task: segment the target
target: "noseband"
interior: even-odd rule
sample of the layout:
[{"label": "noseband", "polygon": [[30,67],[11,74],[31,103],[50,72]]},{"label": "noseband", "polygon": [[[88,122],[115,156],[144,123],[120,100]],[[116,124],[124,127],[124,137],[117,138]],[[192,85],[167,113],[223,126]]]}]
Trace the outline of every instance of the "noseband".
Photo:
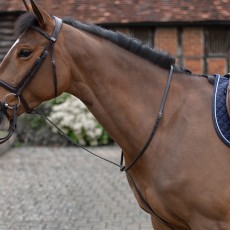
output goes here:
[{"label": "noseband", "polygon": [[[0,86],[10,92],[10,93],[6,95],[0,103],[0,111],[8,118],[10,122],[9,133],[6,137],[0,139],[0,144],[8,140],[12,135],[16,128],[16,118],[18,107],[22,104],[24,108],[27,113],[32,113],[33,109],[30,108],[28,104],[24,98],[22,94],[25,89],[31,82],[40,68],[42,64],[48,55],[50,50],[51,50],[52,67],[53,71],[54,92],[55,98],[58,94],[58,90],[57,88],[58,84],[56,72],[56,67],[54,53],[54,45],[56,41],[62,26],[62,20],[56,17],[53,17],[55,21],[55,27],[53,31],[52,35],[50,35],[36,26],[32,26],[31,29],[37,32],[50,41],[39,57],[35,61],[30,69],[16,87],[15,87],[4,81],[0,79]],[[9,105],[8,100],[7,100],[10,96],[14,96],[19,101],[14,105]],[[7,111],[8,109],[13,111],[13,115],[11,119]]]}]

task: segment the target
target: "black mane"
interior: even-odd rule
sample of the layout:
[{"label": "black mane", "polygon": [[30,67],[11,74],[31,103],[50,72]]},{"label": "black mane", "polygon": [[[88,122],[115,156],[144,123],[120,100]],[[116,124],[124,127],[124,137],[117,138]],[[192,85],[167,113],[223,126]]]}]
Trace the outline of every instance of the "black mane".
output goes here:
[{"label": "black mane", "polygon": [[157,65],[162,68],[166,69],[170,69],[170,66],[175,64],[175,59],[164,53],[153,49],[145,45],[140,41],[132,37],[128,36],[125,35],[119,32],[115,32],[110,30],[105,29],[99,26],[92,24],[84,24],[78,21],[76,21],[71,18],[64,18],[63,22],[73,27],[96,35],[104,38],[133,53]]},{"label": "black mane", "polygon": [[[93,34],[104,38],[133,53],[141,57],[162,68],[169,70],[171,65],[175,65],[175,59],[172,57],[160,51],[151,48],[145,45],[140,41],[132,37],[123,34],[119,32],[115,32],[103,28],[93,24],[85,24],[74,20],[70,18],[64,18],[63,22],[73,27]],[[15,34],[17,37],[33,26],[38,26],[38,22],[36,18],[33,13],[28,12],[20,16],[15,26]],[[174,70],[178,72],[182,72],[190,74],[191,72],[181,67],[175,66]]]}]

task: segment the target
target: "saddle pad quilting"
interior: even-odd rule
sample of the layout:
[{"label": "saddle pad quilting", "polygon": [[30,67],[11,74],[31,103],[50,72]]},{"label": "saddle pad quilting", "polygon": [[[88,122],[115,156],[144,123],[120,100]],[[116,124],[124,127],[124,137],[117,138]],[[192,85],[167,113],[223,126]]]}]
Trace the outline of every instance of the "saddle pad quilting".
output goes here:
[{"label": "saddle pad quilting", "polygon": [[212,111],[212,115],[214,124],[216,131],[220,138],[224,143],[230,147],[230,119],[227,112],[226,103],[226,95],[227,89],[229,82],[229,78],[225,77],[221,77],[220,75],[215,75],[214,92],[213,96]]}]

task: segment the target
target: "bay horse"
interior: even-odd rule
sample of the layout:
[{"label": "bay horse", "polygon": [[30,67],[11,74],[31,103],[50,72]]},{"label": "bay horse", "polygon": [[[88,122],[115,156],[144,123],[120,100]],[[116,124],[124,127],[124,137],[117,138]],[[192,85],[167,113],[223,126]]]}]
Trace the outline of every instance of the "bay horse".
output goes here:
[{"label": "bay horse", "polygon": [[70,19],[61,20],[48,14],[41,6],[31,0],[24,3],[28,12],[21,17],[16,26],[19,37],[10,50],[0,65],[0,83],[1,113],[9,118],[12,131],[16,126],[16,117],[25,112],[30,112],[41,103],[66,92],[70,93],[80,99],[84,103],[122,149],[124,156],[128,181],[141,208],[150,213],[154,230],[217,230],[230,229],[230,162],[229,149],[218,137],[212,124],[211,107],[211,100],[213,87],[203,75],[194,75],[188,71],[175,65],[173,58],[145,46],[133,39],[116,32],[112,32],[93,25],[84,24]]}]

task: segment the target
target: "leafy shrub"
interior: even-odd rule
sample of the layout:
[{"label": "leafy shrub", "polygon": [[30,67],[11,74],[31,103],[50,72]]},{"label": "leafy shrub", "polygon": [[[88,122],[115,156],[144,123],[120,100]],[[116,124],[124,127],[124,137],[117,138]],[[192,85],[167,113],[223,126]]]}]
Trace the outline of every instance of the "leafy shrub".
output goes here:
[{"label": "leafy shrub", "polygon": [[[49,102],[42,105],[39,109],[51,120],[58,126],[72,139],[76,141],[82,145],[87,145],[94,146],[108,144],[113,142],[107,133],[85,106],[82,102],[73,96],[68,94],[63,94],[63,95]],[[22,142],[27,144],[46,145],[68,145],[69,143],[67,140],[58,134],[56,128],[52,127],[51,125],[47,125],[43,118],[36,116],[29,116],[27,115],[22,117],[19,121],[18,130],[18,139],[20,143]]]},{"label": "leafy shrub", "polygon": [[[68,145],[68,141],[60,135],[56,133],[54,133],[49,125],[47,125],[46,121],[41,117],[37,115],[32,115],[24,114],[19,117],[18,121],[17,130],[17,135],[16,146],[21,145],[33,145],[37,146],[38,145],[46,146],[53,145],[51,146],[57,145],[66,146]],[[38,110],[42,112],[44,115],[48,116],[51,109],[50,104],[48,103],[41,105]]]},{"label": "leafy shrub", "polygon": [[[57,103],[52,106],[49,118],[51,120],[56,124],[66,133],[74,140],[76,140],[82,145],[86,145],[95,146],[104,144],[108,144],[111,140],[110,138],[103,128],[80,100],[79,100],[70,94],[62,103]],[[53,129],[54,133],[57,130]]]}]

